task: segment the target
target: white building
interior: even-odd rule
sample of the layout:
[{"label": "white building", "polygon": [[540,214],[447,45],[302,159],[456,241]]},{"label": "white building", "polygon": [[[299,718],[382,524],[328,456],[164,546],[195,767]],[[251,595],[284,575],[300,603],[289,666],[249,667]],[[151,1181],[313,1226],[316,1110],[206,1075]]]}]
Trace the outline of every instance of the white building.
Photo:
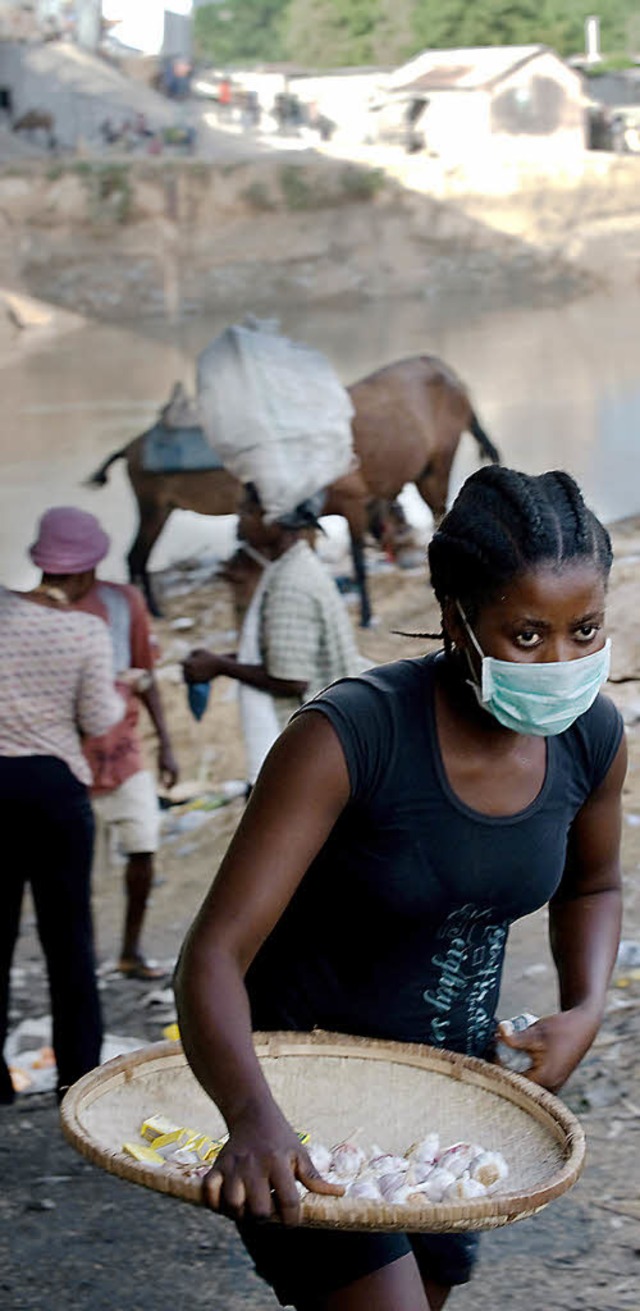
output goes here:
[{"label": "white building", "polygon": [[425,51],[391,74],[387,81],[387,100],[404,106],[422,100],[426,103],[419,123],[429,149],[444,158],[463,160],[487,152],[532,157],[548,160],[580,153],[586,146],[585,97],[581,75],[552,50],[542,45]]},{"label": "white building", "polygon": [[321,73],[306,73],[302,76],[289,78],[289,88],[306,105],[312,104],[336,126],[338,132],[356,141],[365,141],[369,133],[369,105],[379,94],[389,75],[389,69],[369,68],[345,68]]},{"label": "white building", "polygon": [[193,11],[197,6],[196,0],[102,0],[103,19],[108,23],[111,37],[125,47],[140,54],[152,56],[167,55],[188,57],[191,53],[192,43],[192,21]]}]

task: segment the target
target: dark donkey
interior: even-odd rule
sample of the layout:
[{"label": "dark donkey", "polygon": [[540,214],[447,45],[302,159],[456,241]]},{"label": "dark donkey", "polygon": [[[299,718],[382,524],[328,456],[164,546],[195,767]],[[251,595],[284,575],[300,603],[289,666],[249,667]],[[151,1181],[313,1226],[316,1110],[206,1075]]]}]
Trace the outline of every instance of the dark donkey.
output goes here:
[{"label": "dark donkey", "polygon": [[[446,510],[450,471],[462,432],[468,430],[479,444],[481,457],[499,463],[500,455],[482,428],[472,406],[466,387],[448,366],[433,356],[420,356],[390,364],[348,387],[355,412],[352,422],[354,445],[359,467],[328,487],[323,513],[345,516],[349,527],[356,579],[361,597],[361,622],[366,627],[371,614],[366,584],[364,541],[370,528],[380,537],[384,532],[384,516],[380,517],[380,507],[394,501],[405,484],[413,481],[438,524]],[[151,590],[147,569],[149,555],[172,510],[179,508],[210,515],[236,513],[241,495],[241,484],[223,468],[200,472],[153,473],[144,469],[144,433],[121,449],[113,453],[88,480],[91,485],[104,486],[110,465],[117,460],[126,458],[128,473],[139,506],[140,520],[138,532],[128,556],[130,578],[141,585],[153,613],[158,613]],[[169,407],[165,407],[160,418],[167,416]]]}]

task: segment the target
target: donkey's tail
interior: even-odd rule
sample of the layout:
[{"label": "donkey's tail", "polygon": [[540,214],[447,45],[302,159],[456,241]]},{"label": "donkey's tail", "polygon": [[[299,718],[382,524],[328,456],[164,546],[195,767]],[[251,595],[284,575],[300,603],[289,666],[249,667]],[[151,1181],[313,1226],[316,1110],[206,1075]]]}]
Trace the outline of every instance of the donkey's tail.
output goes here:
[{"label": "donkey's tail", "polygon": [[108,471],[111,465],[120,459],[126,458],[127,452],[127,447],[112,453],[95,472],[84,481],[83,486],[102,487],[106,485],[108,481]]},{"label": "donkey's tail", "polygon": [[482,459],[488,460],[499,465],[502,462],[500,453],[488,436],[480,424],[475,412],[472,411],[471,418],[467,428],[479,444]]}]

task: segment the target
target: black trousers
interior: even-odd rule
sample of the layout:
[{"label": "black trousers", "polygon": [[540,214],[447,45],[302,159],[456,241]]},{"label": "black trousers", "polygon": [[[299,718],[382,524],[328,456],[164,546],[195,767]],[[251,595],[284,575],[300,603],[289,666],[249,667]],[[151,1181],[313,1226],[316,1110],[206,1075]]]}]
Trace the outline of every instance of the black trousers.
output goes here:
[{"label": "black trousers", "polygon": [[18,937],[23,896],[26,883],[30,884],[40,940],[47,964],[59,1093],[99,1063],[102,1034],[102,1026],[96,977],[90,897],[90,881],[95,827],[87,790],[62,761],[52,757],[36,756],[12,758],[0,755],[0,898],[0,1102],[12,1100],[11,1080],[2,1054],[7,1034],[11,962]]}]

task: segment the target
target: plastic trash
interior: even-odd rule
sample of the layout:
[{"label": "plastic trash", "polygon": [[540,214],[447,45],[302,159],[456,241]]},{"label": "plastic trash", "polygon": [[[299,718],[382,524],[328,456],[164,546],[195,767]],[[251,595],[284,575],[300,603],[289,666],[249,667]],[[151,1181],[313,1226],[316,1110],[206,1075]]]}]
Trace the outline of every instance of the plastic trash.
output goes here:
[{"label": "plastic trash", "polygon": [[[517,1073],[525,1073],[533,1063],[532,1059],[526,1051],[513,1049],[497,1037],[496,1044],[496,1054],[501,1065]],[[531,1013],[523,1013],[517,1016],[500,1022],[498,1026],[498,1034],[502,1032],[509,1036],[515,1033],[519,1033],[536,1023],[539,1018]]]},{"label": "plastic trash", "polygon": [[636,942],[629,940],[621,940],[619,947],[616,962],[616,969],[621,970],[640,968],[640,942]]},{"label": "plastic trash", "polygon": [[210,683],[194,683],[188,685],[188,703],[192,714],[197,721],[201,720],[206,710],[208,704],[210,693]]},{"label": "plastic trash", "polygon": [[242,797],[247,797],[248,785],[246,780],[231,779],[220,783],[218,789],[221,794],[229,801]]},{"label": "plastic trash", "polygon": [[[56,1088],[57,1072],[49,1044],[52,1030],[52,1020],[50,1015],[26,1019],[16,1026],[9,1035],[5,1047],[5,1054],[15,1092],[28,1094],[50,1092]],[[118,1055],[135,1050],[143,1045],[144,1039],[107,1033],[104,1037],[101,1053],[101,1064]]]}]

